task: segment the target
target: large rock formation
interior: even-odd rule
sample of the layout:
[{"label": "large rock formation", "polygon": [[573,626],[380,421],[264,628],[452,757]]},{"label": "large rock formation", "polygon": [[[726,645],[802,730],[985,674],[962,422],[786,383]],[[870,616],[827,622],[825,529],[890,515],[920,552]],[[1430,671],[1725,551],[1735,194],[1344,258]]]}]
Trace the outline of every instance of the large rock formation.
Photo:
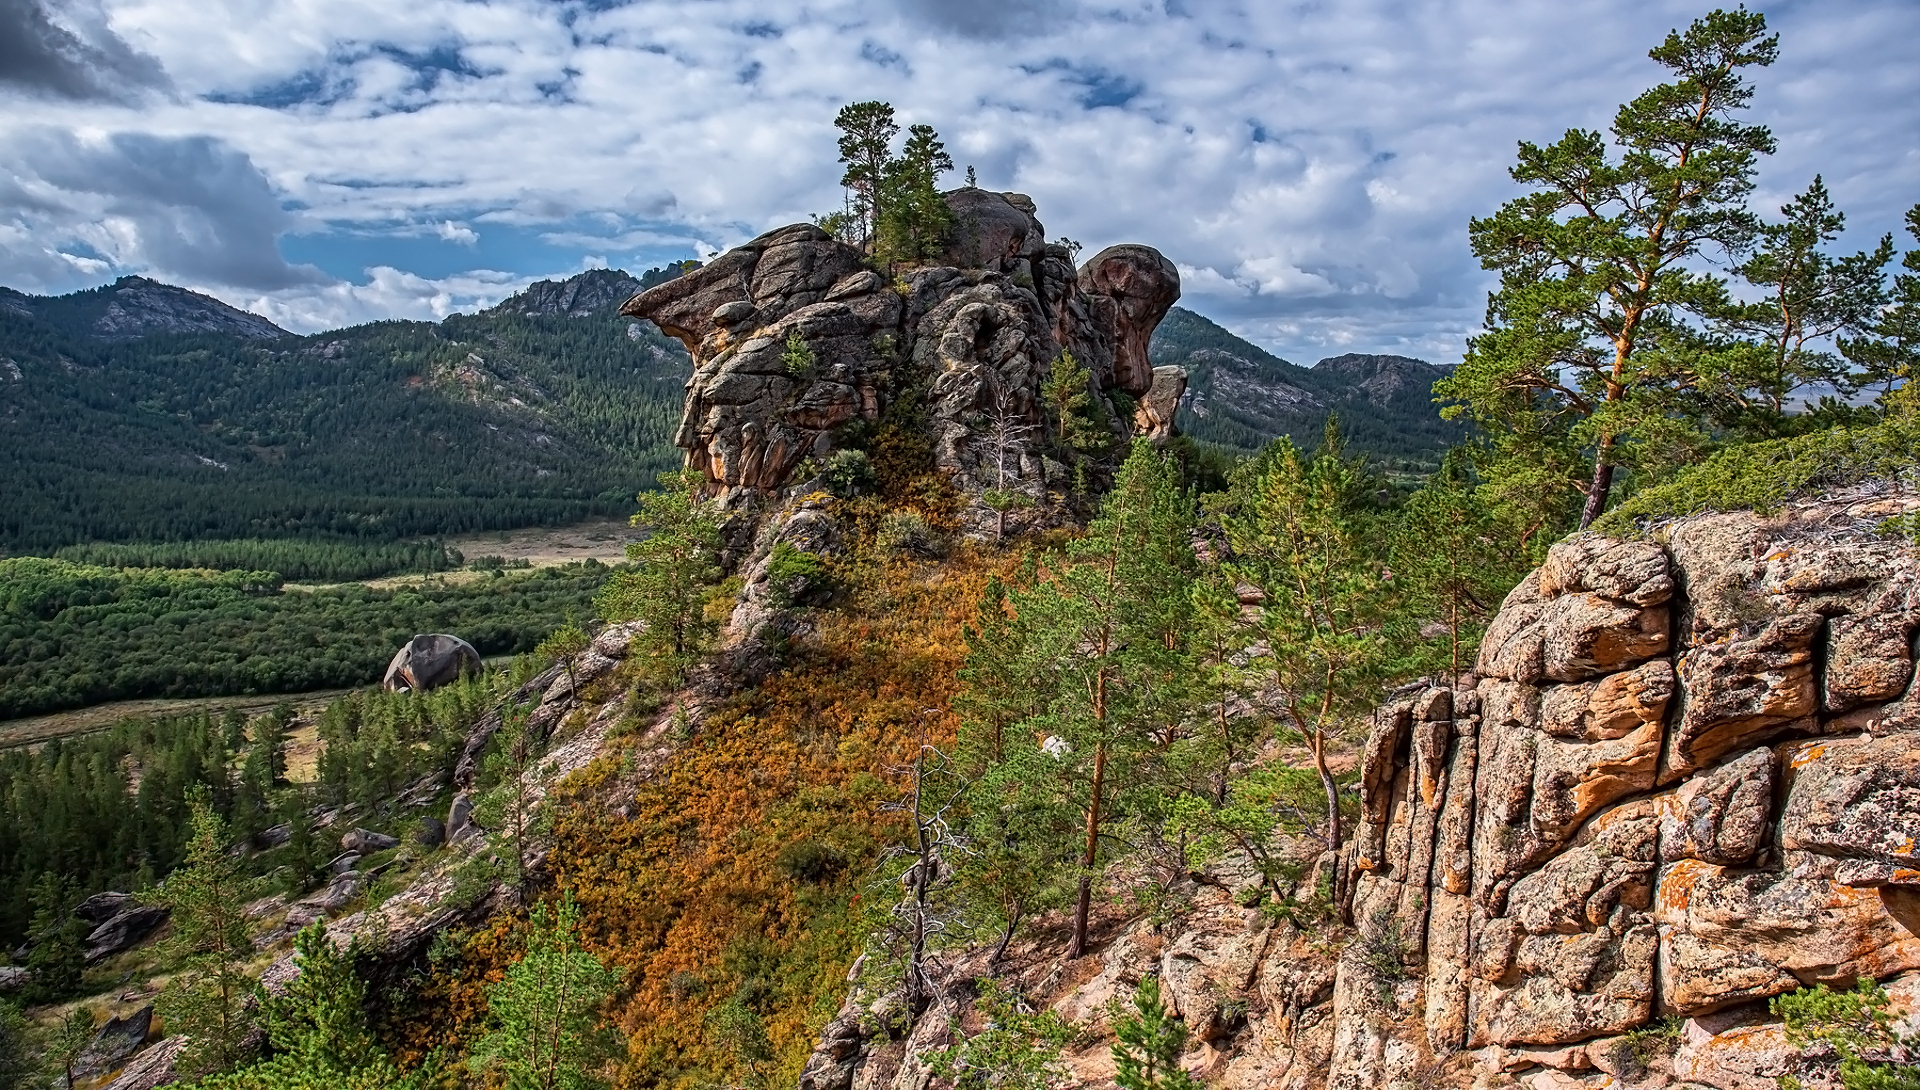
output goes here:
[{"label": "large rock formation", "polygon": [[[676,444],[719,491],[773,492],[789,484],[802,461],[849,445],[896,410],[925,414],[912,425],[931,429],[935,462],[965,494],[998,487],[1018,488],[1041,501],[1070,477],[1052,449],[1040,390],[1055,357],[1068,350],[1091,370],[1095,394],[1149,395],[1156,382],[1146,351],[1154,327],[1179,295],[1178,270],[1155,250],[1141,246],[1113,246],[1075,270],[1064,247],[1048,245],[1030,199],[965,188],[947,196],[959,223],[941,264],[902,269],[890,282],[858,250],[805,223],[771,231],[697,269],[629,299],[621,313],[650,320],[686,345],[696,363]],[[1095,411],[1122,437],[1136,426],[1105,397],[1095,397]],[[1170,417],[1163,395],[1143,426],[1164,434]],[[803,343],[810,356],[789,350]]]},{"label": "large rock formation", "polygon": [[[1649,542],[1582,535],[1556,545],[1546,563],[1512,592],[1488,634],[1471,685],[1423,689],[1381,711],[1365,753],[1363,822],[1353,847],[1356,922],[1401,920],[1416,1032],[1364,1026],[1341,1038],[1333,1067],[1409,1076],[1417,1064],[1470,1048],[1491,1068],[1566,1068],[1539,1086],[1601,1085],[1623,1035],[1666,1015],[1688,1019],[1674,1067],[1687,1082],[1730,1089],[1771,1083],[1733,1062],[1757,1034],[1782,1044],[1763,1001],[1804,985],[1886,979],[1920,968],[1920,702],[1913,671],[1920,620],[1920,562],[1911,543],[1872,532],[1884,509],[1830,502],[1771,519],[1744,512],[1684,520]],[[1360,991],[1365,971],[1350,963],[1341,972]]]},{"label": "large rock formation", "polygon": [[428,690],[454,681],[463,675],[480,673],[484,665],[477,651],[465,640],[449,634],[418,634],[396,651],[383,677],[383,687],[390,692]]}]

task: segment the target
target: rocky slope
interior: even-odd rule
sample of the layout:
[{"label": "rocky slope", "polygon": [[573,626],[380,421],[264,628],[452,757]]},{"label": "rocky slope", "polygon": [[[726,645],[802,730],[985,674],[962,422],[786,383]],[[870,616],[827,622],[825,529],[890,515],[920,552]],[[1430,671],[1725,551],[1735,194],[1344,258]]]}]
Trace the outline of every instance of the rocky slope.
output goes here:
[{"label": "rocky slope", "polygon": [[[1885,517],[1920,508],[1920,496],[1870,489],[1767,516],[1740,512],[1681,519],[1638,541],[1583,535],[1564,542],[1510,595],[1488,635],[1475,673],[1451,685],[1414,685],[1378,712],[1361,754],[1361,824],[1342,861],[1351,878],[1336,902],[1351,928],[1292,922],[1243,907],[1256,883],[1232,858],[1184,884],[1185,906],[1167,923],[1111,918],[1102,948],[1081,963],[1061,963],[1057,935],[1016,948],[995,972],[1018,979],[1032,998],[1089,1027],[1068,1057],[1079,1086],[1110,1081],[1104,1004],[1153,972],[1195,1036],[1185,1063],[1216,1087],[1669,1087],[1764,1090],[1786,1073],[1820,1082],[1769,1014],[1766,999],[1806,985],[1879,978],[1909,1011],[1920,998],[1920,763],[1920,558],[1913,543],[1877,533]],[[808,1090],[921,1088],[928,1073],[916,1057],[951,1040],[940,1006],[893,1038],[869,1030],[891,998],[858,991],[825,1035],[802,1084]],[[963,1000],[989,966],[977,951],[942,966],[954,999]],[[1331,868],[1323,856],[1306,888]]]},{"label": "rocky slope", "polygon": [[[1185,384],[1174,370],[1158,375],[1147,357],[1152,331],[1180,293],[1177,270],[1158,252],[1143,246],[1111,246],[1075,271],[1064,247],[1048,244],[1031,201],[1022,195],[963,189],[948,195],[962,229],[942,262],[904,270],[892,282],[868,266],[863,253],[804,223],[775,230],[628,301],[621,312],[650,320],[685,344],[695,364],[676,444],[722,493],[769,493],[788,485],[804,459],[825,457],[898,413],[925,413],[910,426],[931,431],[935,463],[965,495],[1001,487],[1027,493],[1043,519],[1070,482],[1068,468],[1049,454],[1041,386],[1055,357],[1068,350],[1092,372],[1094,411],[1120,439],[1134,430],[1165,434]],[[798,339],[813,356],[803,365],[788,349]],[[982,525],[987,517],[976,503],[971,521]]]}]

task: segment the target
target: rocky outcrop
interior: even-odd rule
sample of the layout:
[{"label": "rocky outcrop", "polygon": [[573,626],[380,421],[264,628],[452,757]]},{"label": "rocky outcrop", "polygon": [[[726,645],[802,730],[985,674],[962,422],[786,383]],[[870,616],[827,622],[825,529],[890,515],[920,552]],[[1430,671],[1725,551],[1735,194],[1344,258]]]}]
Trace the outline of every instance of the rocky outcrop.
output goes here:
[{"label": "rocky outcrop", "polygon": [[[1112,246],[1076,271],[1065,248],[1048,245],[1030,199],[965,188],[948,195],[958,224],[941,263],[900,269],[889,281],[856,249],[805,223],[777,229],[627,301],[621,313],[650,320],[686,345],[696,363],[676,444],[719,491],[773,492],[789,485],[805,458],[821,459],[870,435],[897,410],[925,415],[912,426],[932,430],[934,463],[965,493],[1016,487],[1041,502],[1071,481],[1061,452],[1052,449],[1041,387],[1056,357],[1068,350],[1090,369],[1094,394],[1148,395],[1156,381],[1146,352],[1153,329],[1180,293],[1177,269],[1156,251],[1142,246]],[[1098,395],[1094,411],[1122,436],[1134,427]]]},{"label": "rocky outcrop", "polygon": [[465,640],[448,634],[419,634],[396,651],[383,677],[383,687],[389,691],[425,691],[454,681],[464,674],[482,672],[483,664],[478,652]]},{"label": "rocky outcrop", "polygon": [[1538,1072],[1537,1086],[1602,1085],[1609,1048],[1661,1015],[1687,1019],[1674,1077],[1724,1090],[1767,1084],[1792,1051],[1766,1021],[1765,999],[1807,985],[1894,978],[1920,967],[1920,687],[1913,680],[1920,615],[1920,562],[1912,543],[1873,532],[1894,504],[1826,502],[1770,518],[1742,512],[1682,520],[1647,542],[1582,535],[1556,545],[1546,563],[1510,594],[1481,648],[1477,678],[1458,688],[1426,688],[1381,711],[1367,747],[1362,822],[1353,849],[1355,920],[1396,919],[1408,926],[1405,961],[1419,993],[1409,997],[1412,1028],[1355,1034],[1333,1058],[1335,1071],[1357,1066],[1368,1049],[1400,1050],[1394,1078],[1462,1049],[1476,1050],[1482,1067]]},{"label": "rocky outcrop", "polygon": [[69,328],[85,328],[90,335],[104,339],[125,339],[157,334],[228,334],[252,340],[270,340],[290,335],[264,317],[237,309],[209,296],[138,276],[124,276],[110,285],[57,297],[41,297],[0,289],[0,307]]},{"label": "rocky outcrop", "polygon": [[561,281],[539,280],[487,312],[531,316],[565,316],[578,318],[610,310],[641,289],[641,282],[623,271],[612,269],[592,269]]},{"label": "rocky outcrop", "polygon": [[161,926],[168,918],[168,908],[156,905],[132,905],[122,909],[97,925],[86,935],[84,955],[89,964],[96,963],[139,944]]}]

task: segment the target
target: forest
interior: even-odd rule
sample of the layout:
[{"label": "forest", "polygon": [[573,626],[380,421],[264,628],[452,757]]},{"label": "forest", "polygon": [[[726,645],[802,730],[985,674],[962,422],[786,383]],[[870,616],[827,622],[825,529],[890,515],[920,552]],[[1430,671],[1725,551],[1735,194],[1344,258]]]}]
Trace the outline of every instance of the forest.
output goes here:
[{"label": "forest", "polygon": [[418,632],[449,632],[463,637],[485,656],[531,651],[549,633],[573,618],[587,616],[609,569],[593,561],[521,572],[496,572],[471,580],[380,590],[353,583],[307,591],[285,589],[277,572],[106,568],[38,558],[0,559],[0,719],[138,697],[175,697],[254,693],[287,693],[376,683],[394,651]]},{"label": "forest", "polygon": [[22,378],[0,384],[0,470],[9,482],[8,502],[0,512],[0,551],[41,554],[82,543],[284,538],[379,542],[571,521],[629,511],[634,493],[679,459],[671,444],[688,364],[679,343],[604,312],[581,317],[501,311],[455,316],[441,323],[385,322],[308,337],[258,341],[233,336],[168,334],[105,342],[0,307],[0,344]]}]

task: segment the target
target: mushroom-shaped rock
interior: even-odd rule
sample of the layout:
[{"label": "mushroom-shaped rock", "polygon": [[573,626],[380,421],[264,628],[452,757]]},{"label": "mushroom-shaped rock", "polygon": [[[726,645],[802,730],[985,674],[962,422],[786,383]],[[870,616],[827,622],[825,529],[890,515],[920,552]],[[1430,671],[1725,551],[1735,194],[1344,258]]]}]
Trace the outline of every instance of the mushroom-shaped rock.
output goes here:
[{"label": "mushroom-shaped rock", "polygon": [[421,634],[415,636],[395,653],[383,678],[383,687],[390,692],[432,689],[456,680],[464,674],[482,672],[483,664],[478,652],[462,638],[446,634]]},{"label": "mushroom-shaped rock", "polygon": [[1115,385],[1136,397],[1149,393],[1154,379],[1148,344],[1157,325],[1181,295],[1178,268],[1154,248],[1134,243],[1107,247],[1082,266],[1078,275],[1080,291],[1090,297],[1110,299],[1114,346],[1113,374]]}]

